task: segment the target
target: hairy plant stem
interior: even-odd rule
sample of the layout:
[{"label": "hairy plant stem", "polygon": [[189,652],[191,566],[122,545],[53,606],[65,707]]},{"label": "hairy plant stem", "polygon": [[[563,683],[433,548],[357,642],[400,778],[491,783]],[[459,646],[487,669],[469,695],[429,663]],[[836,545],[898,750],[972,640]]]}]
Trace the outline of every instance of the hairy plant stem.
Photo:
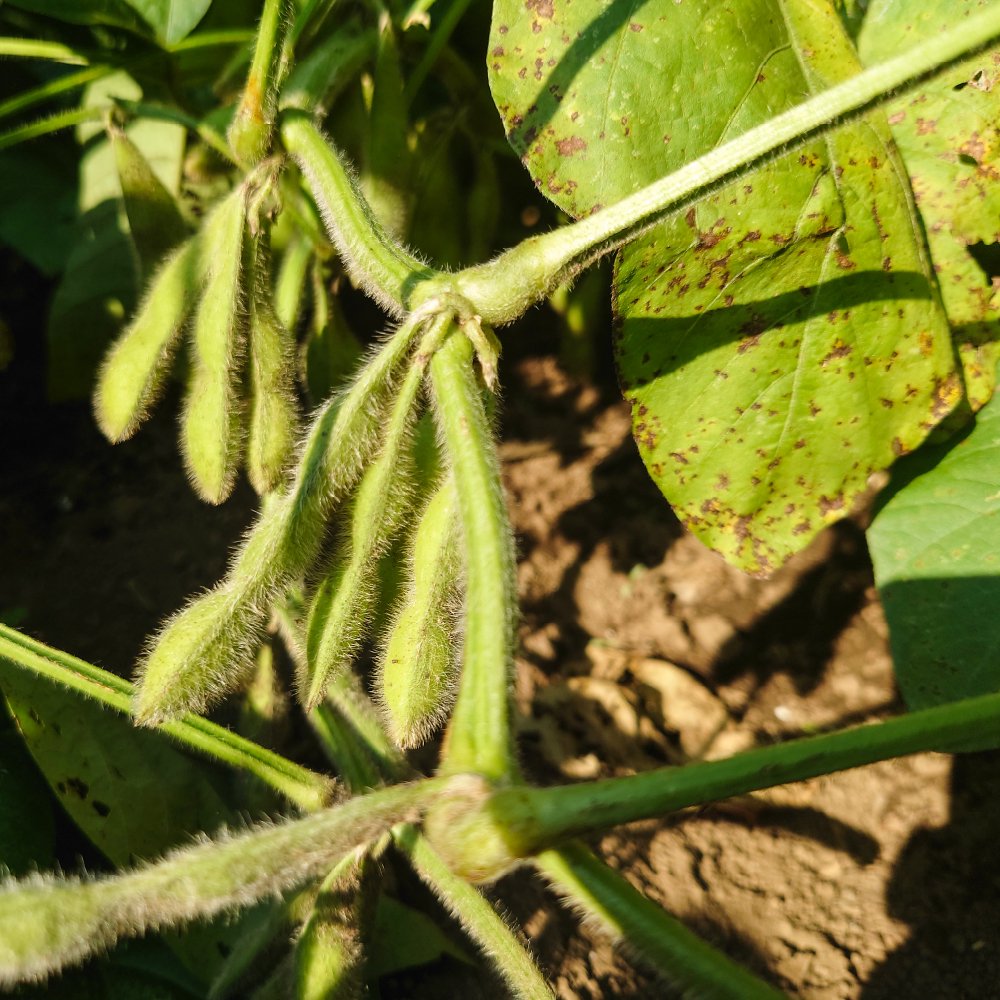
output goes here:
[{"label": "hairy plant stem", "polygon": [[89,881],[33,878],[0,887],[0,984],[43,976],[113,944],[118,938],[138,935],[148,930],[175,926],[281,894],[324,875],[344,854],[384,833],[399,822],[412,821],[438,795],[447,792],[444,779],[428,779],[422,782],[379,790],[301,819],[261,827],[217,841],[206,841],[174,851],[161,860],[125,874]]},{"label": "hairy plant stem", "polygon": [[523,944],[477,889],[451,871],[443,859],[413,824],[403,824],[392,830],[395,843],[406,855],[419,875],[461,924],[465,931],[493,963],[516,1000],[551,1000],[553,994]]},{"label": "hairy plant stem", "polygon": [[88,66],[90,61],[85,55],[69,46],[61,43],[21,37],[0,37],[0,57],[11,57],[40,59],[72,65]]},{"label": "hairy plant stem", "polygon": [[482,320],[491,325],[510,323],[563,282],[664,219],[748,173],[778,153],[786,152],[882,104],[945,68],[972,55],[1000,37],[1000,6],[994,5],[896,57],[872,67],[735,138],[620,201],[574,223],[527,240],[490,261],[449,275],[428,267],[394,241],[376,221],[339,153],[329,147],[315,123],[302,111],[287,111],[280,119],[281,138],[290,154],[299,162],[351,277],[391,312],[407,311],[434,296],[455,295],[467,301]]},{"label": "hairy plant stem", "polygon": [[513,779],[517,771],[513,747],[509,686],[513,667],[516,604],[515,559],[494,441],[472,360],[473,354],[471,341],[456,329],[430,362],[435,417],[454,478],[461,525],[465,578],[464,646],[460,687],[449,730],[442,766],[444,773],[471,771],[498,781]]},{"label": "hairy plant stem", "polygon": [[329,145],[310,114],[294,109],[287,109],[280,115],[280,134],[287,151],[299,164],[350,277],[392,314],[399,315],[415,305],[411,300],[417,285],[438,274],[400,246],[388,235],[363,196],[351,171],[339,152]]},{"label": "hairy plant stem", "polygon": [[632,195],[573,224],[523,242],[487,264],[465,270],[451,279],[455,291],[475,304],[478,313],[490,324],[502,324],[518,318],[529,306],[600,257],[630,241],[650,227],[760,166],[763,162],[857,116],[959,60],[964,59],[1000,36],[1000,7],[994,6],[909,49],[905,53],[872,67],[731,140]]},{"label": "hairy plant stem", "polygon": [[[166,723],[162,728],[164,733],[182,745],[216,761],[252,774],[307,813],[327,805],[333,796],[334,782],[199,716],[187,715],[182,719]],[[0,623],[0,659],[89,697],[118,712],[129,716],[134,695],[134,686],[127,681],[90,664],[27,637]]]},{"label": "hairy plant stem", "polygon": [[92,65],[74,72],[61,75],[38,86],[14,95],[0,103],[0,119],[13,115],[37,104],[43,103],[59,95],[86,85],[113,73],[115,68],[105,65]]},{"label": "hairy plant stem", "polygon": [[238,158],[249,166],[256,164],[268,152],[275,123],[278,80],[282,68],[284,38],[290,19],[289,0],[265,0],[259,25],[253,57],[241,100],[237,108],[229,134],[230,143]]},{"label": "hairy plant stem", "polygon": [[876,723],[753,750],[726,759],[658,769],[626,777],[548,788],[521,788],[497,791],[486,808],[497,824],[516,824],[520,850],[529,853],[571,836],[602,831],[619,824],[660,816],[683,808],[919,752],[946,749],[1000,739],[1000,694],[990,694],[912,713]]},{"label": "hairy plant stem", "polygon": [[730,960],[725,954],[709,945],[636,889],[628,881],[597,858],[582,844],[572,843],[558,850],[547,850],[535,858],[535,865],[555,889],[590,917],[596,917],[606,931],[626,942],[670,981],[685,990],[685,995],[722,1000],[779,1000],[783,995]]}]

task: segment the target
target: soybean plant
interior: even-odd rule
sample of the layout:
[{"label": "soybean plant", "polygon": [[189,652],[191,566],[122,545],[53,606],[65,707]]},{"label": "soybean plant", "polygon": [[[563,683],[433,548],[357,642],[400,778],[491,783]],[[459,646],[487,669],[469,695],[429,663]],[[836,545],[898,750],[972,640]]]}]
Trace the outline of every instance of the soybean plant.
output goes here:
[{"label": "soybean plant", "polygon": [[[738,225],[754,227],[710,267],[700,288],[721,281],[704,321],[751,306],[757,318],[728,357],[733,332],[707,346],[720,383],[742,377],[757,395],[722,436],[762,434],[744,495],[692,508],[691,484],[722,441],[692,432],[664,472],[660,436],[672,414],[631,381],[637,439],[653,475],[701,536],[745,569],[763,573],[822,526],[797,510],[812,504],[828,522],[847,513],[852,485],[878,467],[842,469],[837,495],[788,495],[786,521],[767,517],[783,463],[797,448],[825,447],[817,476],[843,461],[840,441],[806,441],[829,398],[822,382],[855,348],[838,338],[814,369],[772,373],[763,389],[742,359],[820,313],[797,314],[801,298],[818,297],[829,314],[906,295],[880,286],[868,296],[828,269],[855,270],[851,205],[872,193],[859,181],[844,182],[836,145],[848,128],[888,135],[884,108],[924,86],[977,102],[984,87],[961,89],[939,75],[958,65],[968,80],[978,54],[1000,37],[1000,6],[991,4],[942,31],[914,30],[912,48],[861,64],[833,2],[806,16],[792,0],[771,3],[786,49],[798,52],[804,101],[744,109],[734,137],[606,203],[574,201],[594,178],[584,169],[538,166],[535,134],[519,133],[519,74],[503,76],[512,38],[563,29],[553,5],[496,3],[490,66],[512,141],[559,205],[577,218],[487,260],[452,269],[431,264],[401,241],[416,212],[401,169],[428,140],[410,119],[425,78],[462,93],[475,84],[447,38],[467,5],[373,4],[345,14],[330,3],[265,0],[246,77],[226,134],[172,112],[217,160],[225,189],[191,211],[166,192],[122,125],[153,110],[125,102],[99,111],[118,147],[121,190],[135,238],[159,232],[162,244],[140,256],[149,288],[99,370],[94,398],[98,425],[112,442],[134,435],[160,394],[187,331],[181,447],[193,488],[208,503],[225,501],[243,464],[263,503],[222,580],[173,615],[151,639],[133,685],[0,625],[0,682],[13,706],[21,672],[86,696],[194,752],[238,770],[286,802],[290,815],[216,836],[98,877],[27,876],[0,887],[0,985],[43,979],[127,938],[265,904],[276,907],[225,967],[211,970],[206,996],[237,995],[255,969],[254,996],[353,997],[364,991],[372,929],[391,896],[380,878],[389,853],[408,864],[457,918],[475,947],[517,997],[553,996],[523,942],[477,888],[526,865],[682,991],[740,999],[780,995],[650,902],[579,840],[629,822],[924,749],[995,742],[1000,713],[995,685],[884,722],[629,777],[553,787],[531,785],[519,758],[511,690],[517,637],[516,554],[501,481],[495,427],[500,343],[495,332],[617,250],[617,304],[624,319],[671,267],[674,287],[688,279],[678,261],[721,244]],[[203,714],[262,675],[276,631],[287,645],[302,714],[336,768],[336,782],[209,722]],[[752,257],[769,220],[708,219],[789,164],[811,169],[823,148],[834,165],[808,176],[790,234],[775,230],[766,256]],[[339,386],[322,385],[357,349],[333,288],[352,282],[396,323]],[[879,450],[909,451],[958,403],[957,345],[935,383],[908,388],[927,405]],[[319,124],[346,86],[353,84],[370,131],[361,141],[361,175]],[[771,298],[752,276],[782,254],[793,271],[817,247],[825,269],[819,288]],[[598,46],[608,30],[621,43],[688,13],[664,3],[650,22],[611,25],[612,10],[594,0],[579,36]],[[497,168],[473,134],[475,177],[466,203],[478,226],[494,218]],[[0,52],[66,59],[74,52],[49,42],[0,39]],[[429,777],[405,754],[441,735],[440,758]],[[411,27],[432,26],[415,68],[400,54]],[[920,242],[928,309],[948,311]],[[316,406],[299,436],[297,370]],[[771,392],[792,376],[815,410]],[[0,136],[8,145],[57,126],[51,121]],[[566,162],[588,145],[576,134],[556,143]],[[619,361],[625,372],[648,364],[626,343]],[[888,237],[879,280],[895,281]],[[822,22],[828,49],[801,41]],[[890,149],[893,183],[907,183],[897,153]],[[913,358],[939,350],[929,332]],[[390,559],[402,568],[393,587],[383,571]],[[686,224],[687,243],[660,244]],[[917,210],[908,186],[895,204]],[[906,239],[924,239],[913,214]]]}]

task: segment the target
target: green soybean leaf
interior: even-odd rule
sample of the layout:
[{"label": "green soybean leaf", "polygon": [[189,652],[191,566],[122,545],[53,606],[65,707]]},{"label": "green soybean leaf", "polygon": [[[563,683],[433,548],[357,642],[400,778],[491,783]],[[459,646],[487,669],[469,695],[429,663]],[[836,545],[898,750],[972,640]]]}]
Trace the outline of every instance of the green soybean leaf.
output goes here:
[{"label": "green soybean leaf", "polygon": [[[223,774],[194,759],[153,732],[135,728],[129,720],[84,699],[68,696],[64,690],[0,663],[0,687],[30,754],[66,811],[91,842],[118,867],[131,864],[140,858],[155,859],[171,846],[187,841],[193,833],[242,824],[242,814],[228,804]],[[255,919],[255,910],[237,922],[218,920],[172,937],[172,944],[187,966],[207,982],[245,930],[245,921]]]},{"label": "green soybean leaf", "polygon": [[370,981],[401,970],[435,962],[445,955],[473,965],[473,958],[452,941],[430,917],[384,893],[379,899],[370,944],[367,972]]},{"label": "green soybean leaf", "polygon": [[888,495],[867,533],[878,585],[887,616],[897,679],[908,705],[914,710],[1000,689],[1000,508],[1000,400],[996,397],[977,414],[974,427],[961,440],[924,450],[901,463],[895,471]]},{"label": "green soybean leaf", "polygon": [[[87,147],[80,160],[80,172],[77,234],[48,316],[48,392],[54,400],[85,397],[90,393],[99,359],[136,303],[138,284],[132,243],[113,150],[98,122],[80,126],[76,140]],[[128,127],[128,135],[169,193],[178,191],[185,139],[183,127],[166,122],[142,121]],[[112,98],[139,99],[143,93],[135,81],[122,72],[92,83],[85,92],[84,106],[102,106]]]},{"label": "green soybean leaf", "polygon": [[182,241],[186,234],[186,227],[175,198],[156,174],[149,161],[138,147],[120,127],[110,127],[109,133],[130,231],[138,254],[143,276],[148,277],[170,249]]},{"label": "green soybean leaf", "polygon": [[54,18],[68,23],[89,25],[96,24],[108,25],[136,30],[142,28],[142,23],[126,0],[7,0],[9,6]]},{"label": "green soybean leaf", "polygon": [[66,147],[56,147],[60,153],[55,154],[52,143],[25,144],[5,150],[0,155],[0,242],[12,248],[49,276],[57,275],[64,267],[76,237],[75,221],[77,172],[75,158]]},{"label": "green soybean leaf", "polygon": [[[633,431],[649,472],[685,522],[707,543],[743,569],[764,575],[780,565],[826,524],[846,515],[874,472],[916,447],[961,398],[961,380],[910,191],[884,115],[877,113],[778,160],[638,239],[619,255],[613,290],[620,327],[616,347],[621,382],[633,409]],[[858,70],[857,57],[832,4],[749,0],[723,5],[704,0],[676,4],[528,3],[501,0],[495,7],[490,56],[491,86],[511,141],[544,194],[577,217],[613,201]]]},{"label": "green soybean leaf", "polygon": [[212,0],[126,0],[129,6],[138,13],[153,30],[158,41],[170,45],[182,40],[196,27],[211,5]]},{"label": "green soybean leaf", "polygon": [[227,807],[205,768],[155,734],[134,728],[130,721],[85,700],[71,697],[54,686],[11,668],[3,670],[0,685],[27,747],[64,808],[90,840],[114,863],[121,865],[138,858],[153,858],[190,832],[216,829],[223,823],[238,818]]},{"label": "green soybean leaf", "polygon": [[[1000,306],[989,274],[979,262],[1000,244],[1000,138],[997,128],[1000,112],[1000,50],[993,49],[949,71],[944,78],[889,105],[886,111],[893,135],[908,172],[933,259],[944,306],[955,331],[955,339],[963,365],[968,401],[974,410],[986,403],[992,395],[1000,352]],[[932,36],[988,4],[989,0],[927,0],[919,5],[898,0],[874,0],[868,7],[858,40],[859,54],[867,65],[892,55],[902,38],[911,43]],[[989,271],[996,270],[995,256]]]}]

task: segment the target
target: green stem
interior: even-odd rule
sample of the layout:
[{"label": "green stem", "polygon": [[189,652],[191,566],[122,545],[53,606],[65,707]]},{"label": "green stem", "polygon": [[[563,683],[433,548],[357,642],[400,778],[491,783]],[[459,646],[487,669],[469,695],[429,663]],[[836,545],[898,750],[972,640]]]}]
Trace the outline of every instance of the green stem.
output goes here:
[{"label": "green stem", "polygon": [[20,93],[0,103],[0,119],[7,117],[102,78],[114,72],[113,67],[100,65],[92,66],[57,77],[39,86]]},{"label": "green stem", "polygon": [[[252,774],[305,811],[315,811],[329,802],[334,787],[331,779],[311,771],[198,716],[189,715],[184,718],[164,725],[162,730],[177,742],[214,760]],[[134,694],[133,684],[115,675],[23,635],[15,630],[0,624],[0,659],[89,697],[123,714],[129,715]]]},{"label": "green stem", "polygon": [[516,610],[515,559],[494,441],[472,361],[472,345],[466,336],[454,332],[430,362],[435,416],[454,477],[462,531],[462,547],[466,579],[463,666],[459,692],[452,717],[443,769],[447,773],[471,771],[495,780],[509,780],[516,775],[511,723],[510,680],[512,676]]},{"label": "green stem", "polygon": [[0,57],[7,56],[11,57],[43,59],[67,64],[84,66],[89,65],[90,60],[79,52],[69,46],[59,43],[27,38],[11,37],[0,37]]},{"label": "green stem", "polygon": [[475,887],[453,873],[419,830],[410,823],[394,828],[393,836],[397,845],[408,857],[419,875],[460,923],[464,930],[494,964],[514,997],[520,1000],[551,1000],[553,994],[523,944]]},{"label": "green stem", "polygon": [[275,896],[322,876],[345,854],[383,834],[395,824],[414,819],[428,803],[445,790],[442,780],[430,779],[381,790],[301,819],[265,826],[220,841],[199,843],[173,852],[158,863],[146,865],[130,873],[92,881],[35,879],[6,883],[0,894],[0,985],[43,977],[114,943],[118,938],[135,936],[149,930],[175,926]]},{"label": "green stem", "polygon": [[170,46],[167,50],[173,54],[213,47],[238,46],[246,45],[253,41],[255,37],[254,32],[243,29],[224,29],[192,35]]},{"label": "green stem", "polygon": [[[857,116],[993,42],[1000,34],[1000,5],[994,5],[915,46],[899,56],[872,67],[731,140],[628,197],[573,224],[525,241],[491,261],[440,280],[471,302],[485,321],[493,325],[511,322],[560,284],[600,257],[620,247],[660,221],[760,166],[763,162]],[[421,294],[437,294],[440,290],[433,281]]]},{"label": "green stem", "polygon": [[249,166],[253,166],[267,154],[271,144],[277,106],[277,89],[283,61],[284,38],[289,24],[288,0],[265,0],[257,35],[253,57],[242,96],[229,131],[230,145],[239,160]]},{"label": "green stem", "polygon": [[526,820],[519,834],[529,842],[520,848],[549,846],[568,836],[606,830],[615,825],[658,816],[677,810],[791,782],[799,781],[896,757],[989,739],[995,742],[1000,734],[1000,694],[991,694],[911,713],[878,723],[748,751],[724,760],[692,763],[678,768],[662,768],[631,776],[543,789],[515,789],[497,791],[489,808],[494,817],[518,815]]},{"label": "green stem", "polygon": [[[353,671],[347,670],[336,677],[328,690],[326,699],[306,716],[324,752],[352,793],[358,793],[386,782],[409,780],[415,773],[398,749],[389,741],[379,720],[376,708],[362,687]],[[289,596],[275,607],[280,633],[297,672],[305,670],[305,632],[300,620],[304,612],[301,595],[290,591]]]},{"label": "green stem", "polygon": [[417,285],[439,274],[395,243],[378,221],[357,185],[352,172],[336,150],[329,145],[310,114],[296,109],[282,111],[280,119],[281,138],[289,154],[299,163],[311,192],[323,216],[331,236],[351,277],[388,311],[398,315],[412,307],[412,295]]},{"label": "green stem", "polygon": [[86,122],[102,122],[107,112],[107,107],[82,107],[55,114],[43,119],[0,133],[0,150]]},{"label": "green stem", "polygon": [[560,894],[567,897],[589,917],[596,917],[605,930],[634,948],[670,981],[685,990],[684,994],[714,1000],[779,1000],[783,995],[730,960],[725,954],[710,946],[637,890],[619,874],[602,862],[581,844],[572,843],[559,850],[546,850],[535,859],[536,866]]}]

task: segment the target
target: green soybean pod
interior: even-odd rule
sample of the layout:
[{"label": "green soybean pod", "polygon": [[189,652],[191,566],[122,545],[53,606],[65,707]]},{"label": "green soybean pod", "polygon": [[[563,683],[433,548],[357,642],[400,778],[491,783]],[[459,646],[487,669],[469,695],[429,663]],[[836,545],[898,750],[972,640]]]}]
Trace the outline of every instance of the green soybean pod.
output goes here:
[{"label": "green soybean pod", "polygon": [[250,365],[250,388],[247,453],[247,473],[254,490],[263,495],[276,487],[288,463],[298,431],[298,415],[294,393],[294,346],[291,335],[277,315],[271,295],[269,234],[265,230],[249,240],[249,300],[248,317]]},{"label": "green soybean pod", "polygon": [[516,581],[513,539],[507,513],[493,433],[474,368],[470,338],[455,330],[429,364],[434,413],[451,473],[454,478],[461,528],[464,569],[463,662],[460,686],[450,723],[442,769],[444,773],[474,772],[497,781],[507,780],[518,772],[513,746],[510,693],[516,635]]},{"label": "green soybean pod", "polygon": [[313,253],[312,247],[307,240],[299,238],[290,240],[281,257],[274,284],[273,298],[275,310],[280,321],[287,329],[294,332],[297,328],[305,296],[306,280]]},{"label": "green soybean pod", "polygon": [[341,397],[329,400],[315,415],[302,446],[293,480],[287,492],[270,494],[265,499],[261,515],[234,556],[225,580],[169,618],[140,664],[134,711],[138,723],[152,726],[188,711],[201,711],[238,686],[253,671],[253,654],[263,635],[272,605],[295,578],[306,571],[319,554],[331,508],[348,492],[377,446],[377,435],[404,359],[422,322],[417,318],[401,326],[360,371],[352,388]]},{"label": "green soybean pod", "polygon": [[369,626],[377,595],[378,559],[392,541],[414,492],[414,465],[410,448],[417,400],[427,362],[449,323],[438,319],[425,336],[401,386],[391,412],[381,453],[363,475],[353,505],[349,545],[336,554],[331,570],[318,589],[310,609],[307,636],[307,677],[300,678],[300,692],[307,711],[319,704],[331,679],[352,659]]},{"label": "green soybean pod", "polygon": [[299,1000],[353,1000],[361,996],[364,984],[365,954],[364,944],[373,926],[379,895],[378,864],[370,849],[359,848],[335,866],[322,885],[313,907],[295,947],[295,997]]},{"label": "green soybean pod", "polygon": [[452,477],[446,476],[427,504],[415,529],[409,555],[409,581],[381,655],[379,666],[379,692],[389,734],[398,746],[409,749],[423,743],[445,718],[454,700],[457,667],[456,644],[456,623],[461,562],[459,551],[458,513]]},{"label": "green soybean pod", "polygon": [[201,236],[197,234],[176,250],[158,269],[135,317],[115,342],[104,359],[97,381],[94,398],[94,412],[100,430],[113,443],[124,441],[134,434],[158,398],[167,372],[198,289],[201,252]]},{"label": "green soybean pod", "polygon": [[223,203],[205,234],[205,253],[208,271],[191,332],[192,372],[182,420],[181,444],[187,472],[198,494],[209,503],[219,504],[227,498],[235,482],[241,443],[237,386],[239,377],[238,364],[244,319],[241,298],[242,260],[247,197],[246,186],[240,185]]}]

